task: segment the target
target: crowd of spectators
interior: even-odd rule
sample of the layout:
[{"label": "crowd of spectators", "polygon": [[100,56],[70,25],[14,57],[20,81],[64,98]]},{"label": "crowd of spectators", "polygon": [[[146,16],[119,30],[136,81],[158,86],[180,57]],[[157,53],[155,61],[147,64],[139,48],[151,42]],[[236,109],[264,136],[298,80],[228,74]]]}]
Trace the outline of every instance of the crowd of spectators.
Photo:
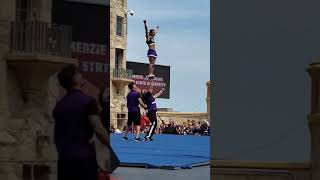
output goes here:
[{"label": "crowd of spectators", "polygon": [[158,131],[159,134],[163,133],[164,129],[168,127],[172,127],[175,129],[176,133],[176,134],[183,135],[198,135],[209,136],[210,134],[210,125],[206,121],[198,122],[194,121],[196,120],[189,120],[186,122],[181,123],[183,124],[175,124],[177,123],[173,120],[170,120],[169,124],[165,124],[164,122],[161,123],[159,128]]},{"label": "crowd of spectators", "polygon": [[[209,123],[205,121],[197,122],[194,120],[189,120],[186,122],[181,123],[183,124],[177,124],[174,120],[170,120],[169,123],[166,124],[165,122],[160,123],[160,125],[158,125],[158,128],[155,133],[157,134],[161,134],[168,133],[164,130],[169,128],[174,131],[169,132],[172,134],[183,135],[193,135],[206,136],[210,136],[210,125]],[[114,126],[111,126],[111,132],[114,133],[121,133],[121,131],[117,129],[114,128]],[[141,131],[145,133],[148,132],[149,128],[149,126],[142,126]]]}]

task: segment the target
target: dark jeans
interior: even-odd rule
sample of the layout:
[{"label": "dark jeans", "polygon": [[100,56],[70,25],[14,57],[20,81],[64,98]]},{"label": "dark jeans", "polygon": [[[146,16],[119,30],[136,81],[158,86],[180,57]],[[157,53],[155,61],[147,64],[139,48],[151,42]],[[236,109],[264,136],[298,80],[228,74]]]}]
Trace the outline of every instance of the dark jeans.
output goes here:
[{"label": "dark jeans", "polygon": [[96,159],[91,159],[71,160],[63,160],[59,159],[58,162],[58,180],[97,180],[98,178],[98,168],[97,164]]}]

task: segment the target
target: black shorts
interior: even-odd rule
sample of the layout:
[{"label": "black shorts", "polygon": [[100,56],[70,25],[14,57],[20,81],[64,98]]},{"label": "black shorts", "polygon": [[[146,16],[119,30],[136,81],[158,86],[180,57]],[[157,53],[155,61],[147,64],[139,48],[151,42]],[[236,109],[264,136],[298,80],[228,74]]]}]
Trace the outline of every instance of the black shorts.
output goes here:
[{"label": "black shorts", "polygon": [[138,125],[138,127],[141,123],[140,122],[140,112],[128,112],[128,120],[127,125],[130,126],[131,126],[133,122],[134,125]]},{"label": "black shorts", "polygon": [[156,111],[152,111],[147,113],[147,117],[148,117],[151,123],[158,121],[157,120],[157,118]]},{"label": "black shorts", "polygon": [[96,160],[97,159],[85,159],[81,160],[58,160],[58,164],[57,175],[58,176],[57,180],[65,180],[72,179],[77,180],[75,179],[88,180],[94,180],[98,178],[98,166]]}]

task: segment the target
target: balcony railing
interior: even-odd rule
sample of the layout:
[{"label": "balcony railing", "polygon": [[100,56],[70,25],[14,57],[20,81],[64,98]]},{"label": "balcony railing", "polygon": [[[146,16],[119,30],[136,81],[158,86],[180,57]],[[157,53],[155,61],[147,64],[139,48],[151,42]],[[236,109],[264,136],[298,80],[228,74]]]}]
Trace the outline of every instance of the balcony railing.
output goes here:
[{"label": "balcony railing", "polygon": [[72,57],[71,56],[72,30],[70,26],[51,24],[43,22],[32,21],[26,22],[22,22],[16,21],[11,23],[10,51],[13,52],[36,54],[49,55],[68,57]]},{"label": "balcony railing", "polygon": [[129,69],[119,68],[114,68],[113,71],[113,78],[129,79],[132,79],[133,71]]}]

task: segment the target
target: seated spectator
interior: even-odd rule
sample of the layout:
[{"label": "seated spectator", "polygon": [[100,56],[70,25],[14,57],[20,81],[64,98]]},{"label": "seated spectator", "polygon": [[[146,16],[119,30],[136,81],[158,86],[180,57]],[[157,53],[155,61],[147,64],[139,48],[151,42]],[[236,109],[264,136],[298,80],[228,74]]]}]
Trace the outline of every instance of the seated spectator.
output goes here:
[{"label": "seated spectator", "polygon": [[193,130],[192,134],[195,135],[200,135],[200,129],[196,126]]},{"label": "seated spectator", "polygon": [[185,122],[183,122],[182,126],[185,127],[187,127],[187,123]]},{"label": "seated spectator", "polygon": [[143,131],[145,134],[148,133],[150,126],[145,126]]},{"label": "seated spectator", "polygon": [[191,120],[187,120],[187,126],[191,126],[192,125]]},{"label": "seated spectator", "polygon": [[209,125],[207,130],[208,132],[208,136],[210,136],[210,126]]},{"label": "seated spectator", "polygon": [[189,135],[189,130],[190,129],[186,128],[184,130],[184,135]]},{"label": "seated spectator", "polygon": [[164,123],[161,123],[159,127],[159,133],[160,135],[166,126]]},{"label": "seated spectator", "polygon": [[209,131],[210,127],[209,124],[205,122],[203,122],[203,124],[201,126],[202,135],[206,135],[206,136],[210,134],[210,129]]},{"label": "seated spectator", "polygon": [[191,125],[192,123],[192,127],[195,127],[197,124],[195,120],[192,120]]},{"label": "seated spectator", "polygon": [[110,127],[110,133],[114,133],[115,131],[115,125],[113,123]]},{"label": "seated spectator", "polygon": [[175,127],[175,123],[172,119],[171,121],[170,119],[168,127]]},{"label": "seated spectator", "polygon": [[183,133],[183,129],[181,125],[178,125],[177,127],[177,131],[179,135],[182,135]]}]

